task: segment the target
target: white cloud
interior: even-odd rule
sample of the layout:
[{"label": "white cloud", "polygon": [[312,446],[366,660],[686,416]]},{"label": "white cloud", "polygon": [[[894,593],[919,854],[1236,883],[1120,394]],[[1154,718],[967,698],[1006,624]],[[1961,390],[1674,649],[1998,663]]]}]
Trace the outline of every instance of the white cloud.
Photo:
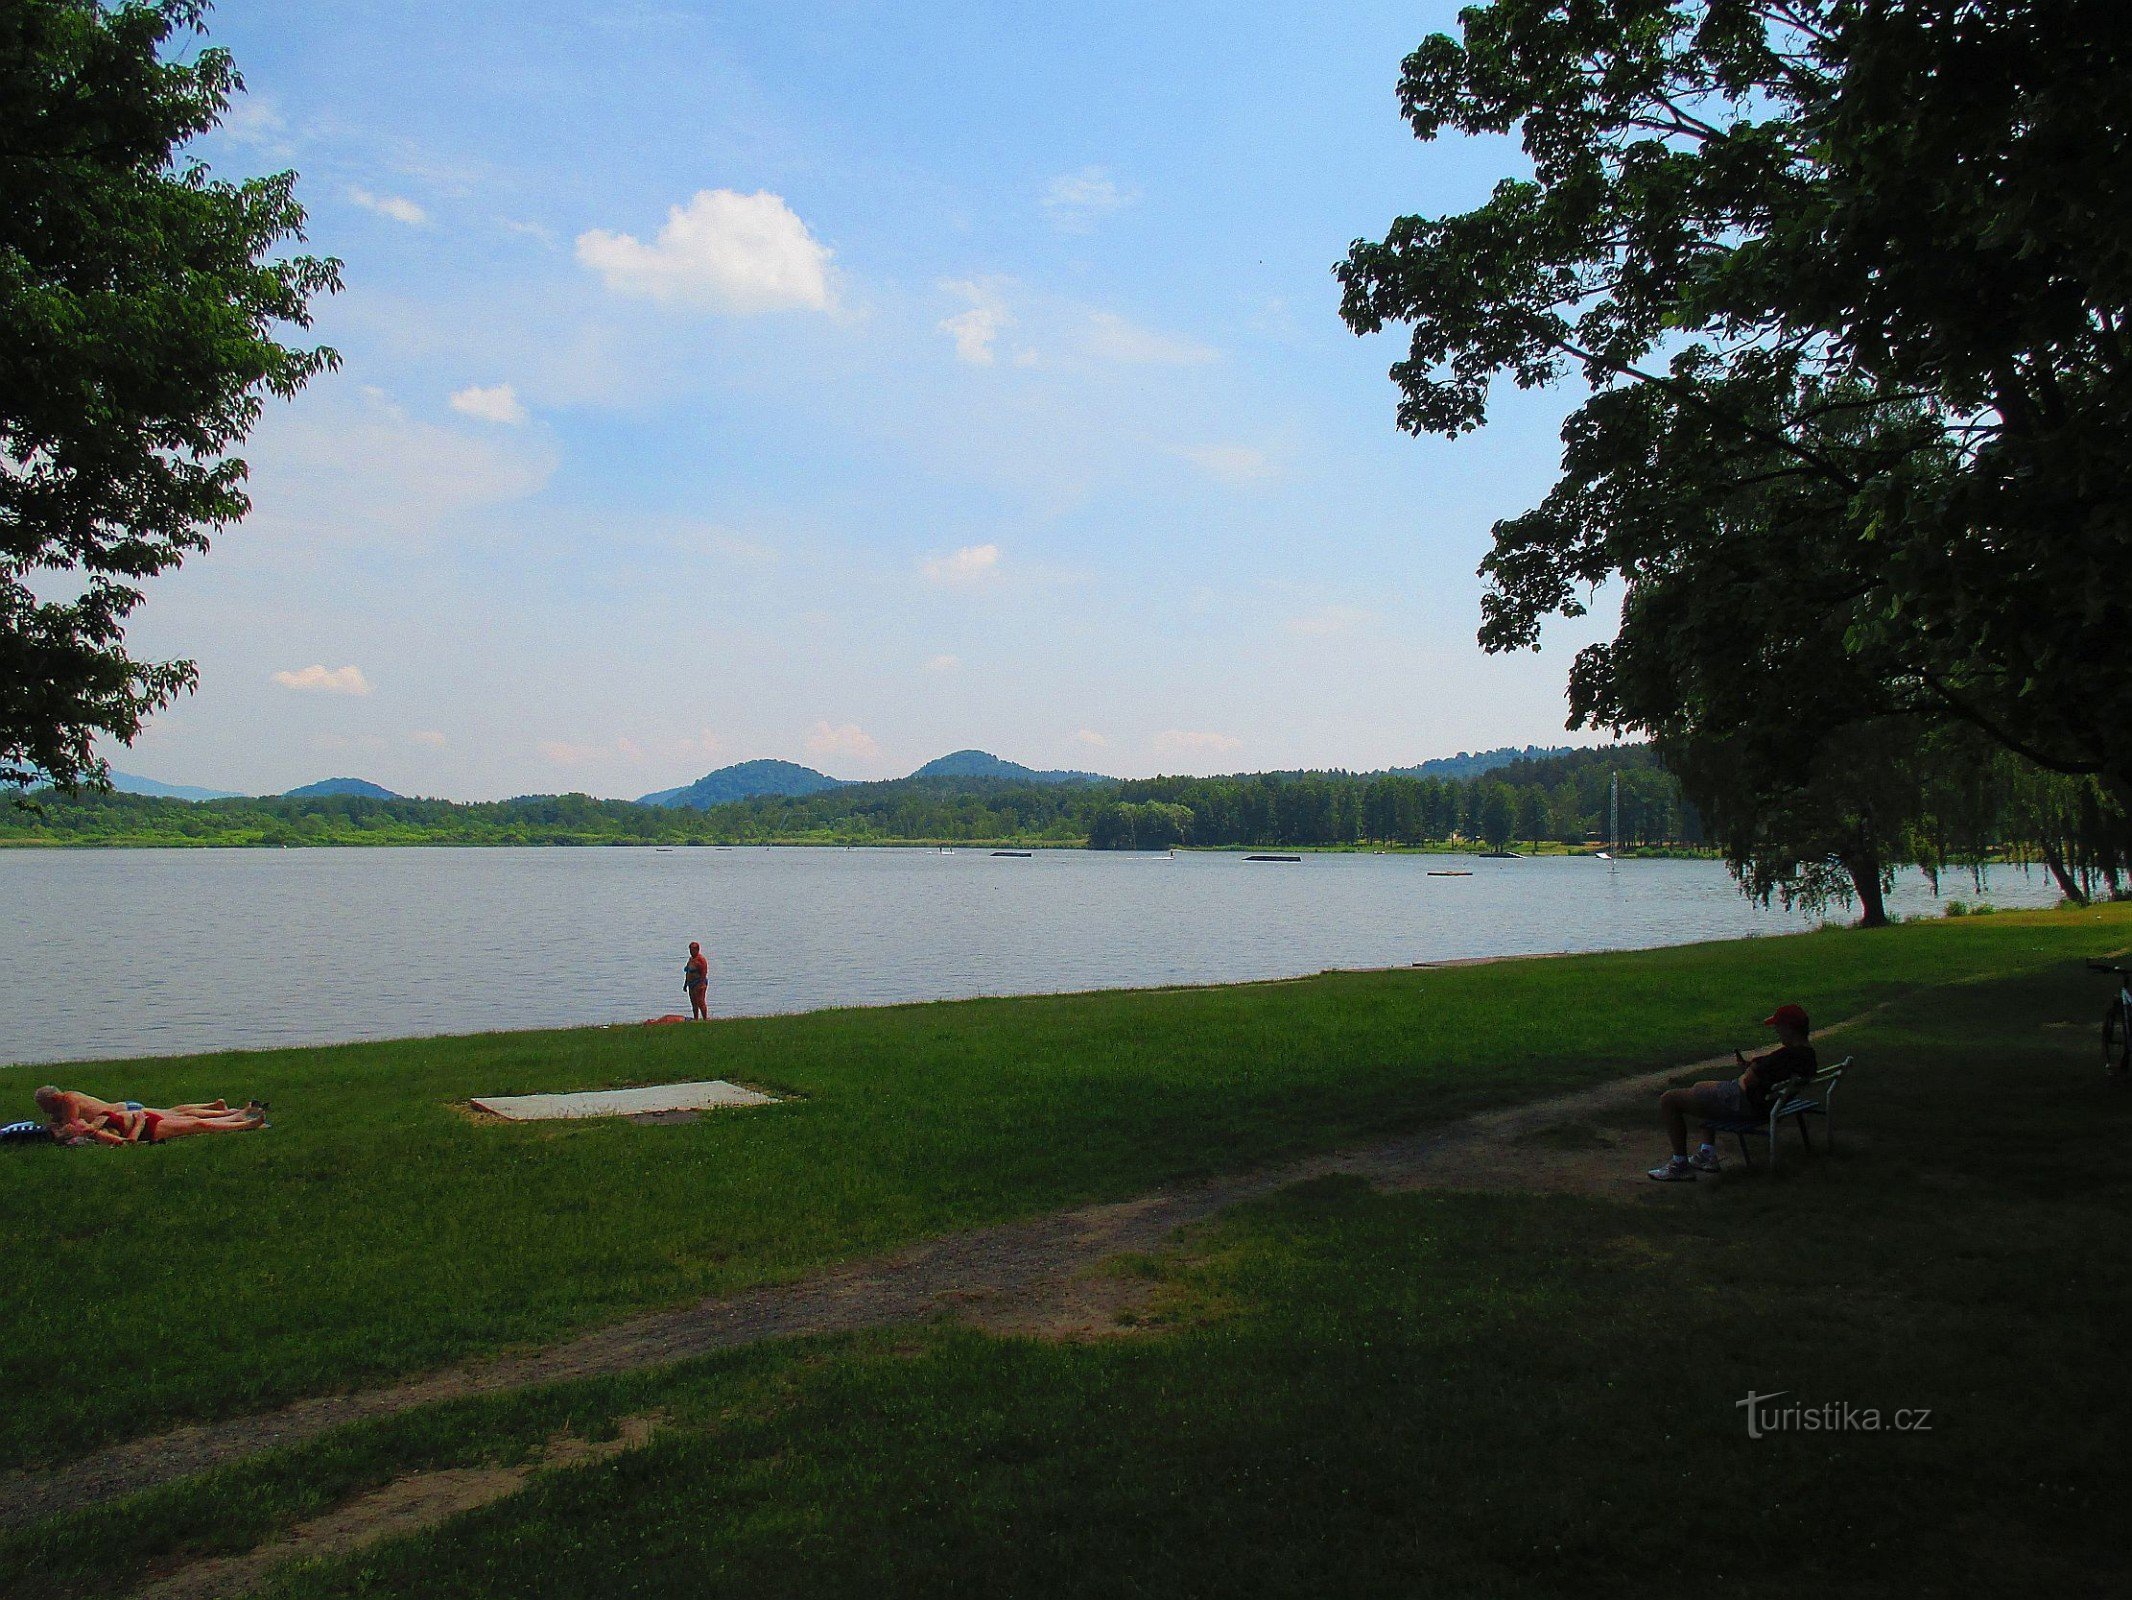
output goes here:
[{"label": "white cloud", "polygon": [[[993,288],[973,281],[946,281],[941,286],[944,290],[967,298],[971,303],[968,309],[940,321],[935,327],[953,338],[958,359],[970,364],[991,366],[995,360],[994,344],[1002,331],[1015,325],[1016,321]],[[1018,364],[1028,364],[1021,359],[1034,353],[1023,350],[1016,358]]]},{"label": "white cloud", "polygon": [[1139,191],[1119,186],[1102,167],[1092,166],[1075,173],[1064,174],[1053,178],[1047,187],[1042,204],[1056,227],[1065,232],[1080,233],[1090,231],[1098,217],[1115,212],[1135,202],[1139,197]]},{"label": "white cloud", "polygon": [[934,673],[949,673],[959,670],[962,664],[959,657],[952,654],[940,654],[929,659],[925,664],[925,670]]},{"label": "white cloud", "polygon": [[544,758],[557,766],[572,767],[618,758],[634,763],[644,760],[645,752],[637,742],[624,735],[606,744],[577,743],[561,740],[542,740],[535,746]]},{"label": "white cloud", "polygon": [[565,767],[581,765],[599,758],[607,753],[603,746],[577,744],[560,740],[541,740],[536,747],[539,753],[552,764]]},{"label": "white cloud", "polygon": [[320,663],[297,670],[284,670],[273,673],[273,681],[293,690],[359,696],[370,695],[372,687],[358,667],[352,664],[330,670]]},{"label": "white cloud", "polygon": [[1340,605],[1326,605],[1286,620],[1283,625],[1289,633],[1304,637],[1336,637],[1357,631],[1378,620],[1380,613],[1366,608]]},{"label": "white cloud", "polygon": [[558,465],[553,442],[490,429],[478,434],[454,427],[413,421],[380,391],[368,388],[356,396],[325,390],[285,411],[270,413],[252,442],[254,512],[248,526],[312,538],[322,535],[372,543],[395,536],[422,537],[453,523],[461,512],[531,496],[544,486]]},{"label": "white cloud", "polygon": [[1113,312],[1090,312],[1086,349],[1097,358],[1124,365],[1198,365],[1218,360],[1220,351],[1187,337],[1142,328]]},{"label": "white cloud", "polygon": [[993,345],[1002,328],[1012,325],[1012,316],[999,309],[979,306],[941,320],[937,325],[939,331],[947,333],[954,341],[957,358],[965,363],[990,366],[995,362]]},{"label": "white cloud", "polygon": [[654,243],[647,245],[631,235],[592,229],[577,236],[577,260],[596,271],[613,292],[738,313],[794,308],[832,310],[835,304],[829,266],[832,252],[817,241],[781,197],[763,190],[751,195],[722,189],[700,191],[684,206],[673,206]]},{"label": "white cloud", "polygon": [[1083,728],[1076,731],[1072,737],[1076,743],[1092,748],[1107,748],[1110,742],[1106,735],[1091,729]]},{"label": "white cloud", "polygon": [[256,145],[276,143],[286,130],[286,122],[271,100],[254,93],[247,93],[233,100],[218,122],[220,132],[238,143]]},{"label": "white cloud", "polygon": [[1273,473],[1272,463],[1264,453],[1254,448],[1240,445],[1178,446],[1173,453],[1213,476],[1231,483],[1239,484],[1267,478]]},{"label": "white cloud", "polygon": [[426,211],[413,201],[397,196],[380,195],[359,187],[353,187],[348,191],[349,199],[363,208],[409,226],[421,226],[428,220]]},{"label": "white cloud", "polygon": [[441,730],[414,730],[407,735],[412,743],[432,749],[442,749],[447,746],[447,736]]},{"label": "white cloud", "polygon": [[1170,729],[1155,734],[1151,742],[1157,754],[1198,756],[1229,753],[1241,748],[1244,741],[1237,737],[1219,732]]},{"label": "white cloud", "polygon": [[505,383],[490,387],[470,386],[451,394],[449,402],[454,411],[486,421],[516,426],[528,421],[528,414],[511,384]]},{"label": "white cloud", "polygon": [[809,753],[819,757],[846,755],[863,759],[873,759],[882,754],[878,741],[855,724],[832,726],[826,719],[817,722],[805,741],[805,748]]},{"label": "white cloud", "polygon": [[714,562],[737,568],[768,570],[778,565],[782,556],[775,546],[717,524],[690,520],[678,522],[652,535],[651,540],[658,548],[690,562]]},{"label": "white cloud", "polygon": [[723,743],[715,733],[708,729],[703,729],[698,734],[680,737],[671,747],[674,755],[707,758],[713,756],[723,748]]},{"label": "white cloud", "polygon": [[964,586],[982,582],[996,575],[1001,557],[1000,549],[994,542],[982,545],[964,547],[947,556],[933,558],[924,562],[923,571],[928,581],[945,586]]}]

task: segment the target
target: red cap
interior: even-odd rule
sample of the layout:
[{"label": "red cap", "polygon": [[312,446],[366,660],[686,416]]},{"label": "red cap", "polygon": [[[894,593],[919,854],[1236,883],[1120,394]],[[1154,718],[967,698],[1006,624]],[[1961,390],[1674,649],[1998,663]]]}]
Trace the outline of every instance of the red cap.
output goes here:
[{"label": "red cap", "polygon": [[1764,1020],[1763,1025],[1772,1027],[1791,1026],[1803,1032],[1809,1031],[1808,1013],[1797,1004],[1783,1004]]}]

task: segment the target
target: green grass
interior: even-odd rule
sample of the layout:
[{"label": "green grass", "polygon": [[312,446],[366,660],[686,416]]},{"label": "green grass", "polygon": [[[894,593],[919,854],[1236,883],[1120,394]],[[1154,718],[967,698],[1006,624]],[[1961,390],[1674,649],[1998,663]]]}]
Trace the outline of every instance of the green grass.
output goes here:
[{"label": "green grass", "polygon": [[[664,1028],[499,1035],[0,1073],[0,1097],[21,1102],[43,1077],[160,1103],[219,1093],[274,1101],[273,1132],[130,1150],[11,1149],[0,1154],[0,1212],[9,1218],[9,1293],[0,1300],[0,1465],[64,1460],[103,1440],[409,1372],[516,1343],[547,1340],[627,1313],[780,1278],[919,1237],[1353,1142],[1753,1040],[1752,1017],[1793,996],[1832,1018],[1931,983],[2025,968],[2132,941],[2132,909],[2122,907],[1442,971],[1334,975],[1292,984],[928,1005]],[[788,1105],[681,1125],[478,1126],[456,1109],[469,1095],[637,1083],[716,1074],[805,1096]],[[81,1370],[85,1352],[125,1383],[53,1384],[50,1374]]]},{"label": "green grass", "polygon": [[[472,1402],[343,1431],[299,1449],[0,1541],[29,1596],[106,1593],[177,1552],[245,1548],[272,1529],[409,1468],[519,1459],[557,1427],[595,1435],[623,1413],[661,1407],[671,1428],[649,1447],[601,1466],[539,1476],[518,1496],[429,1533],[280,1575],[277,1596],[932,1595],[1616,1594],[1687,1587],[1753,1595],[2114,1594],[2132,1548],[2121,1510],[2132,1401],[2120,1379],[2132,1303],[2132,1181],[2121,1155],[2132,1129],[2132,1095],[2096,1062],[2097,981],[2063,960],[2013,978],[1937,989],[1892,1007],[1843,1042],[1859,1056],[1840,1153],[1619,1202],[1500,1195],[1376,1194],[1348,1179],[1311,1184],[1232,1212],[1152,1268],[1166,1283],[1170,1331],[1130,1342],[1060,1347],[941,1329],[758,1348],[655,1373]],[[1881,1410],[1929,1408],[1930,1431],[1747,1436],[1737,1403],[1749,1390]]]}]

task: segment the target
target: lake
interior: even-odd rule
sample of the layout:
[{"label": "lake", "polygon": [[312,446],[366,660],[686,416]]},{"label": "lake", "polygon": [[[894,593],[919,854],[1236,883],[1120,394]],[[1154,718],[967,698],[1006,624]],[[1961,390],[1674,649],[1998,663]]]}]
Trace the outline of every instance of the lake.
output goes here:
[{"label": "lake", "polygon": [[[734,1015],[968,996],[1232,981],[1475,957],[1652,946],[1798,931],[1811,919],[1747,904],[1718,862],[1384,855],[1308,855],[1298,864],[1248,862],[1234,853],[1161,856],[1069,850],[1012,859],[976,849],[638,848],[0,851],[0,1061],[38,1062],[625,1021],[687,1009],[679,978],[689,939],[702,939],[711,961],[713,1013]],[[2055,904],[2047,874],[2000,868],[1989,878],[1989,901],[2006,908]],[[1935,908],[1921,875],[1901,877],[1889,909],[1906,914]],[[1966,874],[1947,891],[1975,899]]]}]

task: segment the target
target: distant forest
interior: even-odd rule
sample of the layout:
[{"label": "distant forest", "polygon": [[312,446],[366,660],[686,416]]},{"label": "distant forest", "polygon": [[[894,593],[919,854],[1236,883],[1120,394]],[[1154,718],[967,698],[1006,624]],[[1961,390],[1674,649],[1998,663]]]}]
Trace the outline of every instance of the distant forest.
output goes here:
[{"label": "distant forest", "polygon": [[1018,842],[1134,849],[1171,847],[1421,845],[1455,842],[1581,844],[1606,837],[1610,780],[1619,772],[1621,838],[1632,846],[1697,846],[1702,832],[1676,781],[1640,746],[1554,754],[1511,763],[1470,779],[1320,771],[1060,784],[968,778],[911,778],[788,797],[757,797],[697,811],[570,795],[473,804],[339,795],[188,802],[135,795],[41,792],[32,807],[0,805],[0,844],[163,845],[555,844],[922,843]]}]

